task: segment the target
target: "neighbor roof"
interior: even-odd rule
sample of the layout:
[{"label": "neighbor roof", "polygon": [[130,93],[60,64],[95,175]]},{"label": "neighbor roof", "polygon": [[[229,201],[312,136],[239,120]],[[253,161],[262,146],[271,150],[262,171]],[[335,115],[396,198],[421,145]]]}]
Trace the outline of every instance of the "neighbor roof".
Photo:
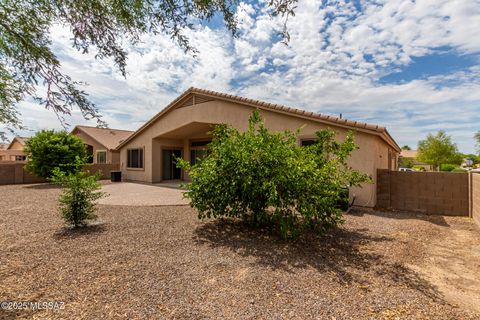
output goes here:
[{"label": "neighbor roof", "polygon": [[77,125],[72,131],[72,135],[77,129],[83,132],[101,144],[109,150],[113,150],[121,143],[134,133],[133,131],[105,128],[92,127],[90,126]]},{"label": "neighbor roof", "polygon": [[9,144],[4,143],[0,143],[0,150],[6,150]]},{"label": "neighbor roof", "polygon": [[274,104],[262,101],[233,95],[214,91],[191,87],[183,93],[147,122],[124,141],[116,148],[119,148],[138,135],[158,119],[170,110],[175,108],[178,104],[184,101],[188,96],[196,94],[221,100],[233,102],[257,108],[286,114],[332,125],[339,127],[349,128],[373,134],[378,135],[397,151],[402,151],[398,145],[388,132],[385,127],[380,126],[358,121],[353,121],[342,118],[320,114],[277,104]]},{"label": "neighbor roof", "polygon": [[15,136],[12,140],[8,145],[7,149],[11,149],[9,148],[13,145],[14,141],[18,141],[20,144],[25,145],[25,143],[31,138],[29,137],[25,137]]},{"label": "neighbor roof", "polygon": [[410,158],[416,158],[417,154],[417,150],[402,150],[400,155],[401,157]]}]

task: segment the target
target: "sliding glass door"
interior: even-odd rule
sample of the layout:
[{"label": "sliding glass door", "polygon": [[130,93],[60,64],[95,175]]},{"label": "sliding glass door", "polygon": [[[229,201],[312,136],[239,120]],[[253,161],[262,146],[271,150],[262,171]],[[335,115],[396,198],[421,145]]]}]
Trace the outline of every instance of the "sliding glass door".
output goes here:
[{"label": "sliding glass door", "polygon": [[181,179],[181,169],[176,167],[176,163],[175,158],[182,158],[182,151],[178,149],[162,149],[162,180],[174,180]]}]

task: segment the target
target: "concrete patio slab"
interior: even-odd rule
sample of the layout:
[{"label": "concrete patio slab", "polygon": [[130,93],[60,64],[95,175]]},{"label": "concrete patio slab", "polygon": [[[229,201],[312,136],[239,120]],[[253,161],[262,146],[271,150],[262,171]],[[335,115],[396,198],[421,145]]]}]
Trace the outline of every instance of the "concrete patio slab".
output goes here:
[{"label": "concrete patio slab", "polygon": [[183,199],[183,190],[169,187],[164,187],[156,185],[152,185],[126,182],[122,182],[118,183],[107,183],[102,186],[102,191],[108,193],[108,196],[99,200],[98,204],[110,205],[133,206],[161,206],[184,205],[188,205],[189,203],[188,199]]}]

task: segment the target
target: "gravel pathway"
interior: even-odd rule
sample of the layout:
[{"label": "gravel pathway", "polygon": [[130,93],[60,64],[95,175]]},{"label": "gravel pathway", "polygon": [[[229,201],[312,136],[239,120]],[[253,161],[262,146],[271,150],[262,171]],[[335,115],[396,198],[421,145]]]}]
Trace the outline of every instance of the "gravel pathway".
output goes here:
[{"label": "gravel pathway", "polygon": [[459,218],[356,211],[346,216],[346,222],[341,228],[323,237],[307,236],[294,243],[282,241],[266,232],[248,230],[240,223],[216,221],[198,222],[195,211],[187,206],[145,207],[100,205],[97,225],[76,231],[65,230],[56,211],[55,200],[60,190],[47,185],[27,186],[0,186],[0,301],[60,301],[65,303],[63,310],[44,310],[0,311],[0,319],[163,319],[419,319],[478,319],[475,309],[454,303],[420,270],[431,263],[429,252],[440,243],[447,248],[450,242],[441,242],[457,232],[466,230],[477,236],[470,244],[479,246],[480,233],[469,221]]}]

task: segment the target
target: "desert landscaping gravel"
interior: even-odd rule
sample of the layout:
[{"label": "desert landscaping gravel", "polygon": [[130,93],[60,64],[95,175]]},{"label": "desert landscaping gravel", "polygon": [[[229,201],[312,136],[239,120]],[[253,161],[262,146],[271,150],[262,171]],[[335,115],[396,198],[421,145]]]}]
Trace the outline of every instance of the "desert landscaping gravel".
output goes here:
[{"label": "desert landscaping gravel", "polygon": [[[480,273],[463,273],[464,269],[479,270],[480,231],[469,219],[455,217],[438,217],[401,213],[355,210],[346,216],[344,226],[322,237],[305,236],[295,242],[282,241],[268,232],[250,230],[237,221],[199,221],[195,211],[187,206],[99,206],[97,222],[93,226],[77,230],[65,229],[56,210],[57,187],[42,184],[34,185],[0,186],[0,301],[62,301],[65,308],[58,310],[0,310],[0,319],[241,319],[479,319],[477,290]],[[457,252],[463,256],[450,259]]]}]

